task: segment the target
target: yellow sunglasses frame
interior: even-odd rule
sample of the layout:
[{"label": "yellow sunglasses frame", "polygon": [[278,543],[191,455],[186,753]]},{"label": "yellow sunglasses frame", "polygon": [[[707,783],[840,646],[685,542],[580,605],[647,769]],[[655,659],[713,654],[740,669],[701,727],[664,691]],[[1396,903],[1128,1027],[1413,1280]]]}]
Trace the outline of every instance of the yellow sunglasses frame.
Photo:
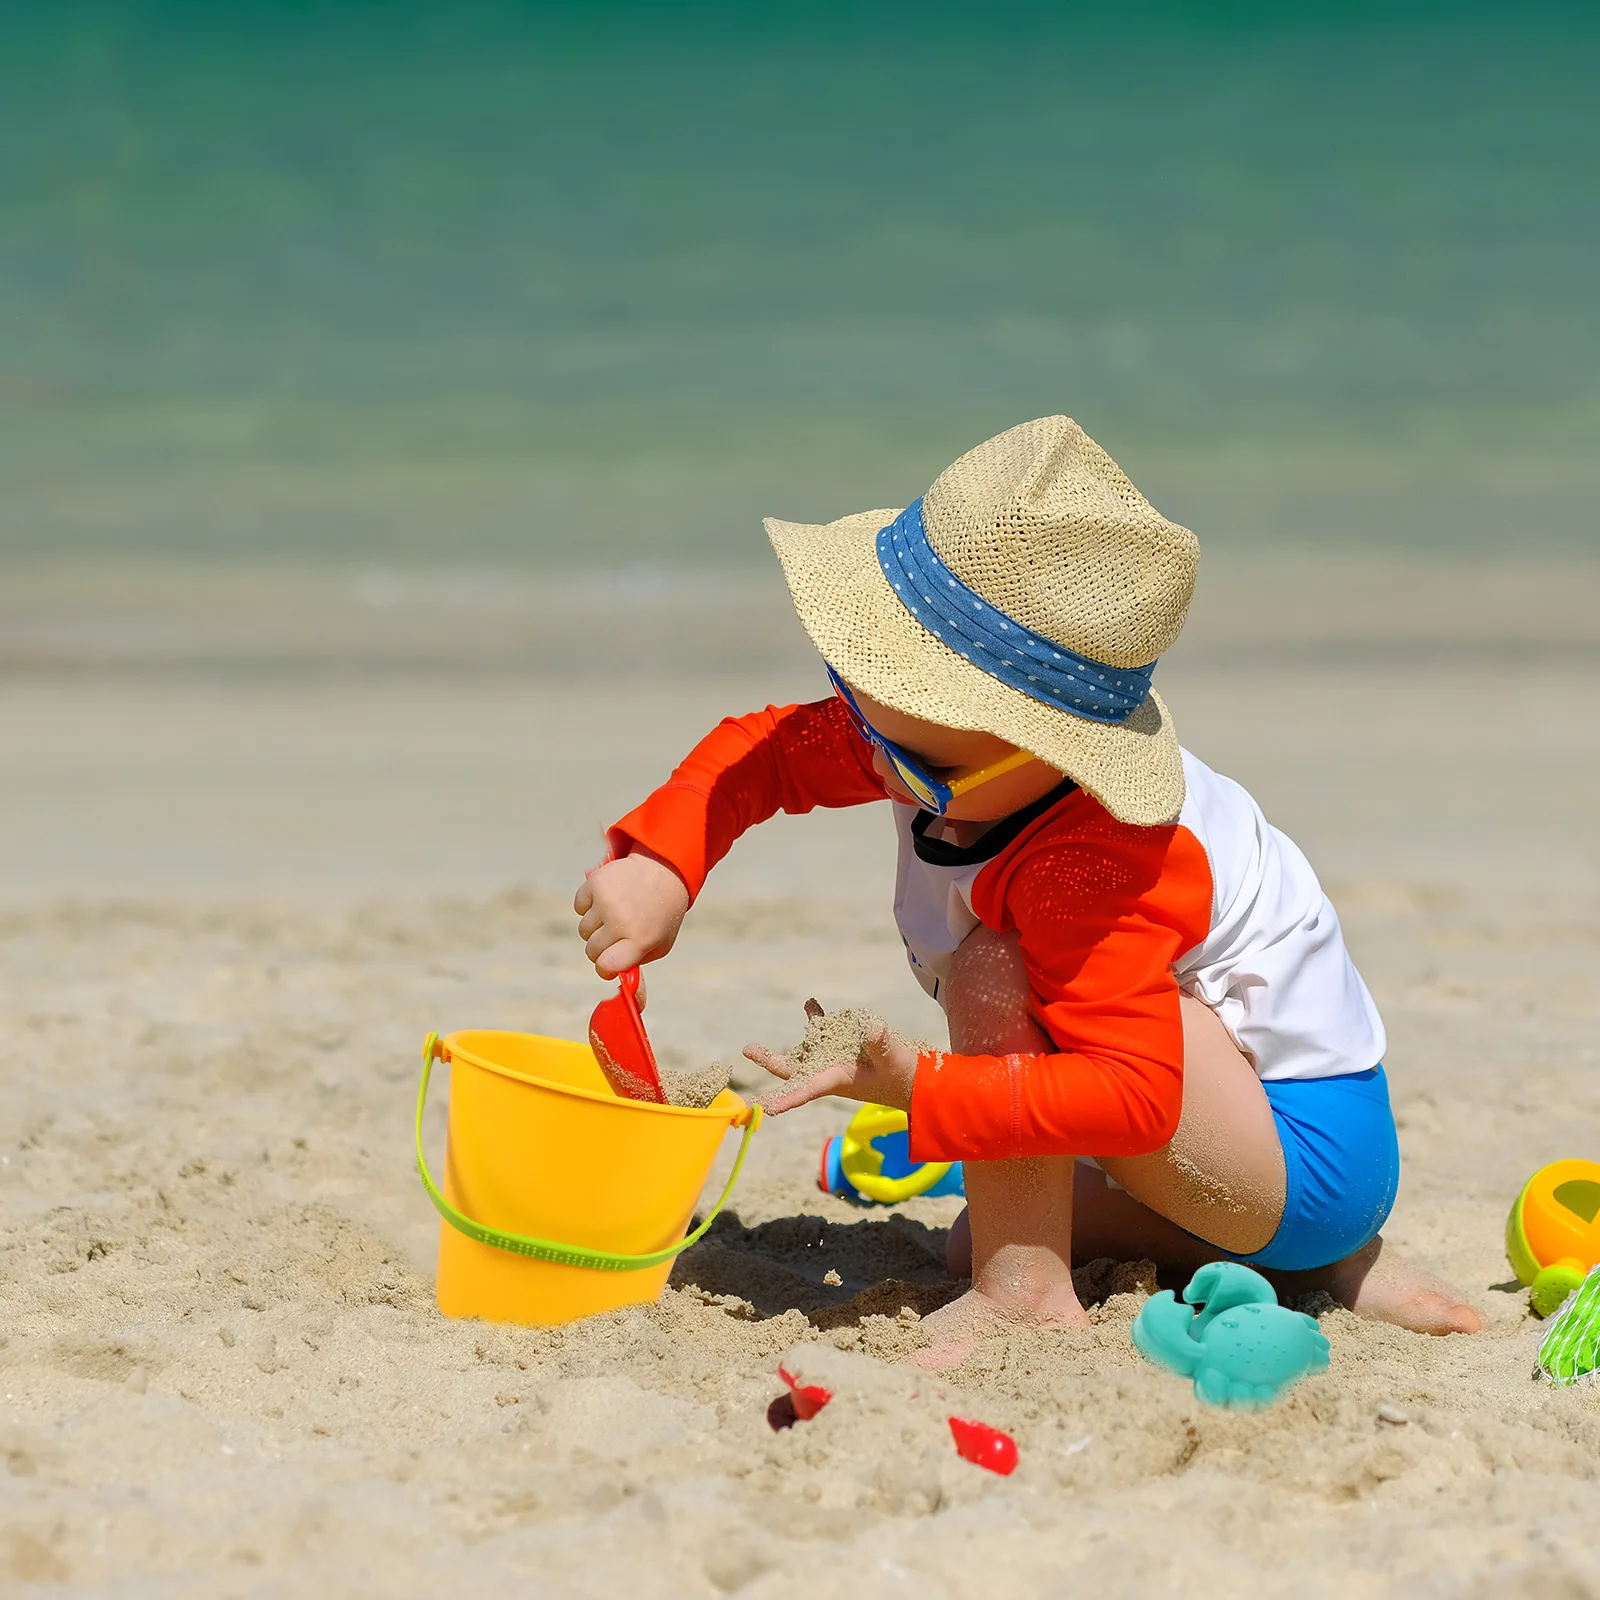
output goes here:
[{"label": "yellow sunglasses frame", "polygon": [[910,752],[900,752],[899,747],[876,730],[859,708],[849,687],[830,664],[824,663],[836,695],[846,707],[864,735],[876,749],[881,751],[903,786],[924,805],[942,815],[951,801],[1005,773],[1020,768],[1036,759],[1031,752],[1021,748],[1014,750],[1011,754],[951,782],[940,782],[938,786],[947,792],[949,799],[942,803],[927,785],[931,775],[912,770]]},{"label": "yellow sunglasses frame", "polygon": [[970,774],[946,785],[953,799],[978,787],[1007,772],[1015,770],[1037,759],[1029,751],[1019,748],[1009,755]]}]

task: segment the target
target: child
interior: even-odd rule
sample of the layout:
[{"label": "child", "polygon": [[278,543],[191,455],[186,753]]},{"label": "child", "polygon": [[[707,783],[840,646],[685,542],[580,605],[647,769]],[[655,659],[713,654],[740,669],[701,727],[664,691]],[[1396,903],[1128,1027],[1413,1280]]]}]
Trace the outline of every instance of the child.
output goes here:
[{"label": "child", "polygon": [[[1396,1259],[1378,1235],[1395,1197],[1399,1154],[1383,1071],[1384,1029],[1311,867],[1241,788],[1182,751],[1150,673],[1183,624],[1199,557],[1193,534],[1161,517],[1075,422],[1054,416],[1011,429],[959,459],[905,512],[866,512],[820,528],[767,521],[795,605],[833,680],[831,698],[727,720],[699,744],[665,784],[611,830],[615,858],[589,877],[574,901],[588,954],[603,977],[666,955],[708,872],[744,830],[776,812],[888,800],[900,841],[895,913],[914,974],[948,1014],[951,1050],[917,1053],[885,1028],[856,1059],[827,1066],[780,1097],[778,1111],[830,1093],[907,1109],[913,1159],[965,1161],[969,1208],[950,1236],[950,1268],[973,1288],[926,1322],[935,1346],[953,1360],[1001,1319],[1084,1323],[1069,1272],[1074,1259],[1147,1257],[1185,1272],[1222,1256],[1255,1264],[1295,1291],[1321,1287],[1359,1312],[1424,1332],[1474,1332],[1480,1321],[1449,1287]],[[745,1054],[783,1078],[789,1062],[755,1045]]]}]

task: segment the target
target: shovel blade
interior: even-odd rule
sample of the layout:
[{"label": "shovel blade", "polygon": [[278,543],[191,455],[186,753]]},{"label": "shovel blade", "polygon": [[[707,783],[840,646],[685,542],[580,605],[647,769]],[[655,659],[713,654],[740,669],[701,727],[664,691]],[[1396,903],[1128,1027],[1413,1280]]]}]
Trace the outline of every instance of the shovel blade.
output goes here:
[{"label": "shovel blade", "polygon": [[636,966],[621,974],[618,993],[598,1004],[589,1023],[589,1041],[602,1071],[614,1093],[623,1098],[664,1105],[668,1102],[637,1002],[640,971]]}]

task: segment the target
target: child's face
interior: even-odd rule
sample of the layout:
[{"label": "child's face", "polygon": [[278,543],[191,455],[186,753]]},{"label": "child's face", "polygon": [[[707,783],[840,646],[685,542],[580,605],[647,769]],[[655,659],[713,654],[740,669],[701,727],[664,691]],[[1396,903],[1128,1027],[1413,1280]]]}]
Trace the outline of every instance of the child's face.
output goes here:
[{"label": "child's face", "polygon": [[[950,728],[892,709],[851,686],[861,713],[876,731],[922,761],[934,775],[948,782],[997,762],[1018,748],[991,734]],[[1062,781],[1062,773],[1035,759],[953,798],[944,814],[953,820],[988,821],[1001,819],[1042,797]],[[873,766],[892,796],[912,804],[917,802],[896,776],[885,753],[874,747]]]}]

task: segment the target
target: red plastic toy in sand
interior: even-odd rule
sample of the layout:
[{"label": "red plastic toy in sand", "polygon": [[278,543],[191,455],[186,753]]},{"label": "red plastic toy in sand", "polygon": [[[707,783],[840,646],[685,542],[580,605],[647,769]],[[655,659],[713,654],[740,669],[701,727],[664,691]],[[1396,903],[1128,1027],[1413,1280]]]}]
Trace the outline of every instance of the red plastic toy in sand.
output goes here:
[{"label": "red plastic toy in sand", "polygon": [[951,1416],[949,1424],[958,1453],[962,1458],[1000,1475],[1009,1475],[1018,1465],[1018,1449],[1013,1439],[1002,1431],[984,1423]]},{"label": "red plastic toy in sand", "polygon": [[[1018,1447],[1010,1435],[983,1422],[951,1416],[947,1420],[958,1454],[967,1461],[1001,1476],[1009,1475],[1017,1468],[1019,1457]],[[778,1373],[788,1391],[768,1408],[768,1423],[776,1430],[788,1428],[798,1421],[809,1421],[833,1399],[833,1393],[822,1384],[805,1382],[780,1363]]]},{"label": "red plastic toy in sand", "polygon": [[599,1003],[591,1015],[588,1039],[602,1071],[612,1089],[619,1097],[665,1105],[668,1101],[636,998],[640,980],[640,968],[634,966],[620,974],[618,994]]},{"label": "red plastic toy in sand", "polygon": [[831,1392],[821,1385],[808,1385],[801,1382],[780,1365],[778,1369],[779,1376],[788,1387],[794,1415],[798,1420],[809,1420],[833,1399]]}]

